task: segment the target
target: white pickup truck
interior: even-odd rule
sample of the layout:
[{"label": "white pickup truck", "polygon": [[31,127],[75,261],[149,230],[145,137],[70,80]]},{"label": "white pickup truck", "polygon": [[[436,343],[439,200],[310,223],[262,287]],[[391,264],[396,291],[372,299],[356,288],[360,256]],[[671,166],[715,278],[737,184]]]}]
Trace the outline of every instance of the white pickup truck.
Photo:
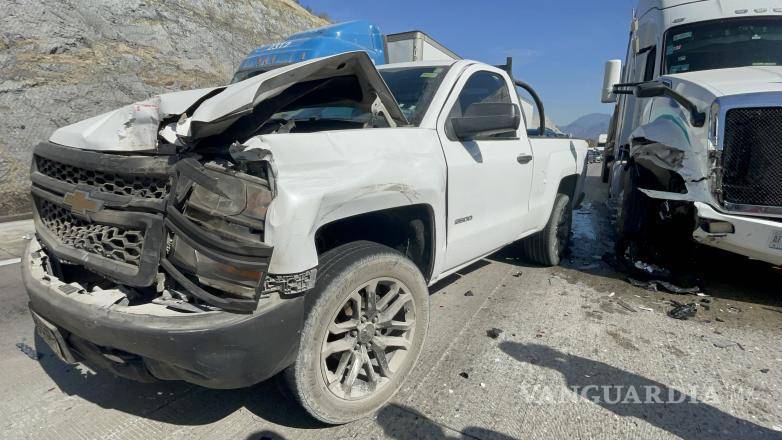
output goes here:
[{"label": "white pickup truck", "polygon": [[31,177],[37,234],[24,258],[23,275],[38,333],[66,362],[86,362],[139,381],[182,380],[212,388],[236,388],[252,385],[284,370],[298,399],[313,416],[328,423],[343,423],[365,416],[383,405],[399,388],[421,352],[429,318],[427,286],[522,238],[520,249],[539,264],[556,265],[569,240],[572,209],[581,197],[587,143],[573,139],[529,139],[512,78],[502,69],[467,60],[386,65],[378,70],[362,51],[289,65],[225,87],[166,94],[60,129],[36,148]]}]

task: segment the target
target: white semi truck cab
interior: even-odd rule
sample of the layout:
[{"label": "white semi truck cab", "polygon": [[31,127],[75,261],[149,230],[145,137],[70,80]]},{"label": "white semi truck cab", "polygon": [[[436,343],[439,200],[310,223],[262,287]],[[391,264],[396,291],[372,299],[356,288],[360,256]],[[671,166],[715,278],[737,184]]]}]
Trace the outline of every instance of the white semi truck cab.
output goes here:
[{"label": "white semi truck cab", "polygon": [[603,176],[610,184],[611,198],[618,210],[619,252],[626,252],[630,246],[642,247],[650,235],[678,241],[692,237],[698,242],[776,265],[782,264],[782,86],[782,0],[642,0],[632,20],[626,61],[613,60],[607,63],[602,98],[605,103],[616,102],[607,145]]}]

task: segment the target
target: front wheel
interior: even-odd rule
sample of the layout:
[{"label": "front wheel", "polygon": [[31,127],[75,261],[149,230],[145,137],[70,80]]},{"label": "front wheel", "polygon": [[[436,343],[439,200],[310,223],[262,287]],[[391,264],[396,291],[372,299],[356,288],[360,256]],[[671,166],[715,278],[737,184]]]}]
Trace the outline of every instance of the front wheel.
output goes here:
[{"label": "front wheel", "polygon": [[556,266],[560,264],[561,259],[567,250],[572,232],[572,202],[568,195],[559,192],[556,197],[548,223],[543,230],[521,241],[522,250],[526,257],[536,263],[546,266]]},{"label": "front wheel", "polygon": [[304,408],[315,418],[329,424],[347,423],[367,416],[379,409],[395,394],[411,371],[421,351],[428,325],[428,289],[419,269],[408,259],[393,249],[375,243],[362,241],[346,244],[321,255],[316,287],[307,295],[312,295],[313,302],[302,331],[299,351],[295,364],[286,370],[286,377],[295,395]]}]

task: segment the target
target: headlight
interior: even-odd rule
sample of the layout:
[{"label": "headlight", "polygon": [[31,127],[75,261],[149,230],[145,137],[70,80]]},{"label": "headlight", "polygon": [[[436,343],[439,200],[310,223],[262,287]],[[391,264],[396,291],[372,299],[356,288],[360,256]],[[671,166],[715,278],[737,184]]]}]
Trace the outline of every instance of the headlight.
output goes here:
[{"label": "headlight", "polygon": [[185,191],[178,195],[181,204],[179,209],[169,210],[173,240],[168,255],[170,261],[184,271],[197,278],[200,284],[243,298],[257,299],[268,263],[271,249],[263,243],[265,216],[273,194],[264,180],[212,164],[202,167],[192,166],[184,173],[180,174],[180,179],[190,179]]}]

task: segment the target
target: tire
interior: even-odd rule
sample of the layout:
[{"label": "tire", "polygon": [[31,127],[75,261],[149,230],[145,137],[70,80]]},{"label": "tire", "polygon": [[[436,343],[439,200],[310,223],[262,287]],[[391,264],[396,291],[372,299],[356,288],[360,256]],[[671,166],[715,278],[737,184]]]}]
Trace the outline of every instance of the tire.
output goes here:
[{"label": "tire", "polygon": [[619,210],[617,217],[617,227],[616,252],[618,257],[623,257],[629,245],[634,242],[640,242],[644,241],[644,236],[648,238],[649,220],[649,214],[651,206],[651,200],[638,189],[638,185],[639,177],[637,168],[632,165],[623,175],[623,195]]},{"label": "tire", "polygon": [[572,201],[568,195],[559,193],[555,199],[552,211],[546,227],[541,231],[525,239],[521,243],[523,253],[530,261],[546,266],[556,266],[560,264],[561,259],[567,250],[572,232]]},{"label": "tire", "polygon": [[[429,291],[420,270],[407,258],[393,249],[372,242],[360,241],[340,246],[321,255],[316,285],[310,294],[309,311],[302,329],[300,347],[294,364],[286,369],[284,375],[294,395],[307,412],[315,418],[328,424],[343,424],[368,416],[383,406],[396,393],[412,370],[421,352],[428,326],[428,312]],[[372,312],[369,296],[374,289],[376,312]],[[378,356],[379,351],[383,353],[384,363]],[[360,310],[361,320],[355,310]],[[400,289],[394,294],[397,285]]]}]

